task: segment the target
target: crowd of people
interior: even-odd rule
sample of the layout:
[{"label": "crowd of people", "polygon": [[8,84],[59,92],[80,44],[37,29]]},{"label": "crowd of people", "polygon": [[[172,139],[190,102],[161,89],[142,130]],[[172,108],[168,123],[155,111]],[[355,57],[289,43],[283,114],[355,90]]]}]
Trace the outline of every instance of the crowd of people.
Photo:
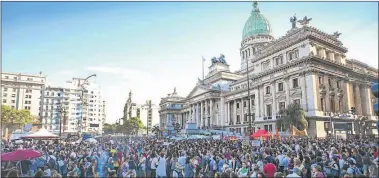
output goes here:
[{"label": "crowd of people", "polygon": [[116,137],[97,138],[98,143],[63,141],[49,141],[27,142],[20,144],[6,143],[2,148],[2,152],[7,152],[19,149],[32,148],[42,152],[43,156],[30,160],[25,160],[17,163],[13,162],[2,162],[2,177],[79,177],[161,177],[174,178],[187,177],[191,178],[200,177],[237,178],[255,178],[312,177],[322,178],[343,177],[365,177],[378,178],[378,139],[368,139],[300,138],[287,138],[262,141],[260,146],[252,146],[250,141],[201,139],[172,141],[167,139]]}]

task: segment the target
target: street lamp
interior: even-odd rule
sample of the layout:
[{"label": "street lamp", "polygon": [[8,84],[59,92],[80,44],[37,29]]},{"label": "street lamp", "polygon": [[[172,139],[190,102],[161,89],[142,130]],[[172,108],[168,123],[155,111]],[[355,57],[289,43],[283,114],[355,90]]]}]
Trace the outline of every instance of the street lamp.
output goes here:
[{"label": "street lamp", "polygon": [[248,98],[248,111],[247,115],[249,123],[249,133],[251,136],[252,132],[252,120],[251,116],[252,116],[251,112],[251,108],[250,104],[251,100],[250,95],[250,90],[249,75],[249,67],[248,63],[249,61],[247,58],[246,62],[247,66],[246,70],[247,74],[246,73],[247,77],[247,82]]},{"label": "street lamp", "polygon": [[59,125],[60,123],[59,128],[59,135],[60,139],[62,135],[62,121],[65,122],[66,118],[66,112],[67,114],[66,107],[64,107],[62,103],[59,103],[57,110],[60,114],[61,117],[60,118]]},{"label": "street lamp", "polygon": [[[80,97],[82,109],[81,108],[81,113],[80,126],[79,124],[80,128],[82,127],[83,113],[83,108],[84,104],[87,105],[87,103],[84,99],[84,90],[86,89],[84,85],[86,84],[88,83],[86,83],[88,79],[92,77],[96,77],[96,74],[93,74],[91,75],[86,78],[85,79],[81,85],[79,80],[79,85],[82,89],[81,95]],[[81,130],[78,131],[81,132]]]}]

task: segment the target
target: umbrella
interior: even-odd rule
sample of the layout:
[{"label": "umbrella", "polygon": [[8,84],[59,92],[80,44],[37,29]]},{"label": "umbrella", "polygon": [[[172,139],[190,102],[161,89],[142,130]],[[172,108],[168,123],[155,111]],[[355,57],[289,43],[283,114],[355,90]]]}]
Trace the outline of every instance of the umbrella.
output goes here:
[{"label": "umbrella", "polygon": [[1,156],[1,161],[21,161],[36,158],[42,156],[42,153],[36,150],[30,149],[20,149],[22,150],[17,150],[12,152],[4,153]]},{"label": "umbrella", "polygon": [[92,143],[97,143],[97,140],[93,138],[89,138],[84,141]]}]

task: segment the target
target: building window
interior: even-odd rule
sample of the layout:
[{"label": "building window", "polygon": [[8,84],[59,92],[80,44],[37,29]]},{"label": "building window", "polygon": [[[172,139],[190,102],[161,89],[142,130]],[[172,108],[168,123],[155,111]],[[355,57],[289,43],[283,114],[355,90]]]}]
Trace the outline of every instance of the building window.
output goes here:
[{"label": "building window", "polygon": [[47,92],[46,94],[48,97],[49,93],[49,92]]},{"label": "building window", "polygon": [[3,90],[5,93],[8,89],[9,88],[4,88]]},{"label": "building window", "polygon": [[322,85],[324,84],[323,79],[323,77],[319,77],[319,84]]},{"label": "building window", "polygon": [[268,127],[268,132],[272,132],[272,126],[271,123]]},{"label": "building window", "polygon": [[13,94],[10,96],[14,98],[16,95],[17,94]]},{"label": "building window", "polygon": [[236,117],[237,121],[237,124],[240,123],[240,115],[237,115],[237,119]]},{"label": "building window", "polygon": [[270,94],[270,86],[266,86],[266,94]]},{"label": "building window", "polygon": [[17,80],[17,77],[14,77],[15,80]]},{"label": "building window", "polygon": [[325,111],[324,104],[324,100],[325,99],[321,98],[321,111]]},{"label": "building window", "polygon": [[9,76],[5,76],[5,79],[9,79]]},{"label": "building window", "polygon": [[244,114],[244,122],[247,122],[247,114]]},{"label": "building window", "polygon": [[299,57],[299,52],[297,48],[294,52],[294,59],[300,58]]},{"label": "building window", "polygon": [[33,78],[27,78],[28,81],[33,81]]},{"label": "building window", "polygon": [[3,99],[3,103],[6,103],[8,101],[5,99]]},{"label": "building window", "polygon": [[332,83],[331,78],[328,78],[328,82],[329,88],[332,88]]},{"label": "building window", "polygon": [[31,101],[25,101],[25,104],[31,104]]},{"label": "building window", "polygon": [[51,96],[54,96],[54,92],[53,93],[52,91]]},{"label": "building window", "polygon": [[239,103],[236,103],[236,106],[238,110],[239,108]]},{"label": "building window", "polygon": [[26,106],[24,107],[26,110],[30,110],[30,106]]},{"label": "building window", "polygon": [[298,78],[296,78],[292,80],[293,88],[297,88],[299,86],[298,82]]},{"label": "building window", "polygon": [[255,104],[255,95],[252,95],[252,99],[251,97],[252,101],[250,102],[252,102],[252,106],[256,105]]},{"label": "building window", "polygon": [[285,110],[285,102],[279,102],[279,112],[281,112]]},{"label": "building window", "polygon": [[268,125],[264,125],[264,130],[267,131],[268,131]]},{"label": "building window", "polygon": [[295,104],[300,105],[300,99],[295,99],[294,102]]},{"label": "building window", "polygon": [[7,97],[7,94],[5,93],[4,92],[3,97]]},{"label": "building window", "polygon": [[26,92],[24,93],[32,93],[32,90],[30,89],[26,89]]},{"label": "building window", "polygon": [[339,112],[343,113],[341,112],[343,112],[342,106],[342,102],[340,101],[338,101],[338,106]]},{"label": "building window", "polygon": [[271,103],[270,105],[266,105],[266,116],[271,116],[272,114]]},{"label": "building window", "polygon": [[283,83],[278,83],[278,91],[284,91]]},{"label": "building window", "polygon": [[244,101],[243,104],[244,107],[246,107],[246,103],[248,102]]},{"label": "building window", "polygon": [[11,100],[11,103],[14,104],[15,102],[15,100]]},{"label": "building window", "polygon": [[335,103],[333,99],[331,100],[330,101],[330,110],[331,112],[335,112]]},{"label": "building window", "polygon": [[16,92],[16,88],[14,88],[13,87],[12,92]]}]

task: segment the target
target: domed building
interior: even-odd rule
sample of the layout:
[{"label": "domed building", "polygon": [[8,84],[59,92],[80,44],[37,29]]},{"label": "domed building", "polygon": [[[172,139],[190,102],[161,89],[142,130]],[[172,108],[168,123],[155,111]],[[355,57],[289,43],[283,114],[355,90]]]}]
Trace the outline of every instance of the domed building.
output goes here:
[{"label": "domed building", "polygon": [[[203,80],[199,80],[191,92],[185,97],[181,97],[180,101],[170,102],[163,98],[160,104],[162,108],[160,112],[161,127],[168,127],[164,124],[174,117],[184,130],[189,125],[194,125],[199,129],[205,129],[211,132],[217,133],[225,131],[243,135],[248,135],[255,132],[259,127],[271,132],[288,133],[292,134],[294,129],[279,122],[286,117],[280,114],[291,105],[299,105],[304,111],[308,125],[301,127],[310,136],[324,137],[331,134],[343,137],[354,133],[378,134],[375,123],[377,117],[374,112],[370,85],[378,78],[377,69],[357,60],[347,58],[346,54],[348,50],[339,39],[340,32],[329,33],[311,26],[311,18],[304,17],[299,20],[295,16],[290,18],[288,31],[285,36],[275,39],[272,34],[272,30],[269,18],[265,17],[258,7],[258,3],[254,1],[252,10],[242,30],[242,39],[240,48],[241,64],[240,70],[236,72],[231,72],[225,56],[221,55],[211,59],[212,64],[209,68],[209,72]],[[165,109],[173,103],[176,107],[179,102],[178,109],[172,111]],[[249,124],[251,118],[251,128]]]}]

